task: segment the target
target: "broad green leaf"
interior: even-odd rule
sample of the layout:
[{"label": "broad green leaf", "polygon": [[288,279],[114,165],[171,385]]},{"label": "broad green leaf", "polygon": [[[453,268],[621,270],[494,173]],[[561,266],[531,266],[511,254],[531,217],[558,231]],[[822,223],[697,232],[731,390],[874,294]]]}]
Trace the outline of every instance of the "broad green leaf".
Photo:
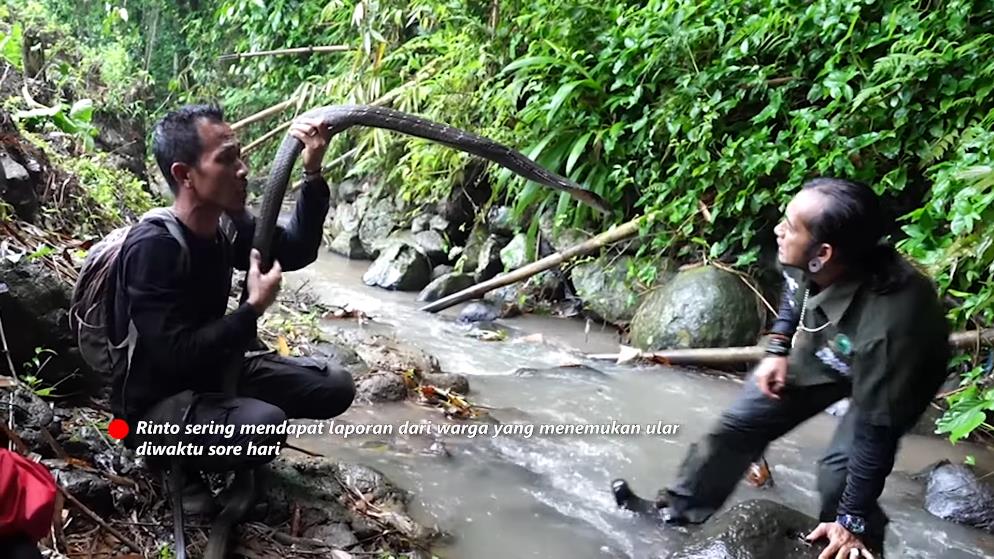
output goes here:
[{"label": "broad green leaf", "polygon": [[547,112],[546,119],[547,124],[551,124],[560,108],[567,99],[576,88],[584,82],[580,81],[573,81],[560,86],[546,107]]},{"label": "broad green leaf", "polygon": [[574,144],[570,152],[566,165],[566,173],[570,175],[577,161],[583,154],[589,140],[593,132],[588,132],[581,136]]}]

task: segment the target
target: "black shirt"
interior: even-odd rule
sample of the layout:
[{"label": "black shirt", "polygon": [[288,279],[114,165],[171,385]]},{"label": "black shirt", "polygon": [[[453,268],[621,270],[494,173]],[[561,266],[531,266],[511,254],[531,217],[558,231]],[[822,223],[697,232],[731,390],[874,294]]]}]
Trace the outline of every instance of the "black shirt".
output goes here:
[{"label": "black shirt", "polygon": [[[113,379],[111,400],[113,411],[119,417],[134,418],[165,397],[189,389],[201,392],[220,391],[225,363],[255,340],[257,314],[251,306],[243,304],[230,314],[225,314],[231,286],[231,269],[247,270],[256,220],[247,210],[243,216],[232,219],[235,232],[232,240],[219,233],[214,239],[203,239],[181,224],[189,252],[189,267],[180,266],[182,249],[161,222],[152,220],[140,222],[130,230],[121,248],[110,287],[114,296],[109,312],[110,335],[113,342],[120,343],[127,338],[129,323],[133,321],[138,333],[138,340],[128,375]],[[322,239],[323,225],[329,206],[329,188],[322,179],[304,184],[289,225],[277,227],[272,254],[285,271],[297,270],[314,261]]]}]

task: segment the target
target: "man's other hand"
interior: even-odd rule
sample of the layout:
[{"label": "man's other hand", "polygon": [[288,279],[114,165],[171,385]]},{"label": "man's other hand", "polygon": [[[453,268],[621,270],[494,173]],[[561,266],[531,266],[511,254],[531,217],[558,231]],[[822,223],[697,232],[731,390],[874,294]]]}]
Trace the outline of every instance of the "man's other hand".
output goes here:
[{"label": "man's other hand", "polygon": [[261,256],[258,250],[252,249],[250,257],[250,269],[248,275],[247,289],[249,294],[247,302],[261,315],[275,300],[280,288],[282,277],[282,270],[278,261],[274,261],[270,270],[264,274],[260,271]]},{"label": "man's other hand", "polygon": [[779,392],[785,387],[787,375],[788,365],[788,361],[787,357],[769,356],[761,360],[754,373],[757,384],[762,393],[768,397],[775,399],[780,399]]},{"label": "man's other hand", "polygon": [[301,157],[304,171],[310,173],[320,172],[323,158],[328,147],[330,133],[326,124],[320,118],[308,118],[300,117],[291,124],[289,134],[302,142],[304,147]]},{"label": "man's other hand", "polygon": [[805,538],[809,541],[813,542],[826,537],[830,541],[824,551],[819,555],[819,559],[874,559],[874,557],[863,544],[860,539],[838,523],[833,522],[829,523],[822,523]]}]

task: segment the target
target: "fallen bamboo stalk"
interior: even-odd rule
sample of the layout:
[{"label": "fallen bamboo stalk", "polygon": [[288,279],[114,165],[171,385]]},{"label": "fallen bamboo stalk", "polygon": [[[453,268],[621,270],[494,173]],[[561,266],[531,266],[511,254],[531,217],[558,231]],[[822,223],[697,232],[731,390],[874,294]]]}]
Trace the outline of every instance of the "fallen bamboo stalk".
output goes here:
[{"label": "fallen bamboo stalk", "polygon": [[[765,356],[764,346],[753,346],[718,348],[700,348],[674,349],[646,352],[623,345],[616,354],[589,354],[588,358],[598,360],[609,360],[623,363],[638,359],[669,365],[712,367],[716,368],[740,365],[748,365],[759,361]],[[953,348],[962,349],[978,343],[987,344],[994,344],[994,328],[957,332],[950,335],[949,343]]]},{"label": "fallen bamboo stalk", "polygon": [[230,53],[218,56],[218,61],[223,62],[233,60],[240,60],[245,58],[288,55],[299,54],[327,53],[338,52],[347,52],[354,49],[347,45],[329,45],[327,46],[320,46],[302,47],[264,51],[259,51],[244,53]]},{"label": "fallen bamboo stalk", "polygon": [[235,131],[279,113],[298,102],[298,97],[295,95],[282,102],[263,110],[253,114],[231,125],[232,130]]},{"label": "fallen bamboo stalk", "polygon": [[480,297],[491,290],[512,284],[569,261],[574,257],[586,254],[600,249],[610,244],[632,236],[638,233],[643,220],[653,214],[647,214],[615,227],[584,242],[573,246],[561,252],[556,252],[537,261],[487,281],[475,285],[424,306],[420,310],[433,313],[443,310],[461,302]]},{"label": "fallen bamboo stalk", "polygon": [[[391,102],[405,90],[417,82],[421,77],[420,73],[415,78],[395,88],[373,101],[369,103],[369,106],[383,106]],[[253,151],[276,135],[290,126],[293,121],[287,121],[249,144],[242,149],[243,156]],[[430,63],[420,70],[424,72],[434,65]]]}]

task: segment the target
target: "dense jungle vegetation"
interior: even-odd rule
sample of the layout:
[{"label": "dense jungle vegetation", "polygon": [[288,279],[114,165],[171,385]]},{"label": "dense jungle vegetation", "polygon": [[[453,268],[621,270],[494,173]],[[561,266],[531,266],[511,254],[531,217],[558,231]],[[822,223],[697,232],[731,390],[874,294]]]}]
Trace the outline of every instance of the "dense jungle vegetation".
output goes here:
[{"label": "dense jungle vegetation", "polygon": [[[959,330],[991,325],[994,318],[994,56],[994,2],[987,0],[641,0],[635,1],[461,0],[5,0],[0,54],[23,70],[26,34],[48,38],[47,61],[39,70],[63,98],[59,111],[32,111],[16,91],[3,104],[25,127],[56,126],[85,140],[91,133],[91,112],[122,115],[147,124],[184,102],[214,100],[235,120],[291,98],[297,107],[376,102],[493,137],[604,196],[618,208],[612,216],[598,216],[562,195],[491,169],[495,198],[511,202],[522,229],[535,238],[540,213],[553,212],[556,224],[596,231],[650,210],[660,210],[656,223],[646,224],[637,275],[653,274],[652,259],[662,253],[685,261],[717,259],[746,271],[768,260],[773,228],[786,202],[804,180],[821,174],[866,181],[885,197],[896,223],[891,241],[929,270],[950,303],[950,319]],[[336,176],[387,173],[387,184],[410,202],[420,203],[443,197],[463,174],[467,156],[441,146],[380,131],[353,131],[336,139],[327,160],[352,152],[355,164],[334,170]],[[964,377],[939,428],[955,441],[976,430],[994,430],[985,417],[994,408],[993,355],[981,351],[959,355],[952,365]],[[346,51],[230,59],[227,54],[327,45],[346,45]],[[293,106],[280,117],[251,125],[240,131],[246,145],[290,118]],[[251,164],[261,174],[279,142],[274,139],[252,146]],[[116,179],[103,177],[104,195],[114,194]],[[73,52],[74,64],[51,53]],[[97,92],[88,99],[72,97],[82,90]]]}]

